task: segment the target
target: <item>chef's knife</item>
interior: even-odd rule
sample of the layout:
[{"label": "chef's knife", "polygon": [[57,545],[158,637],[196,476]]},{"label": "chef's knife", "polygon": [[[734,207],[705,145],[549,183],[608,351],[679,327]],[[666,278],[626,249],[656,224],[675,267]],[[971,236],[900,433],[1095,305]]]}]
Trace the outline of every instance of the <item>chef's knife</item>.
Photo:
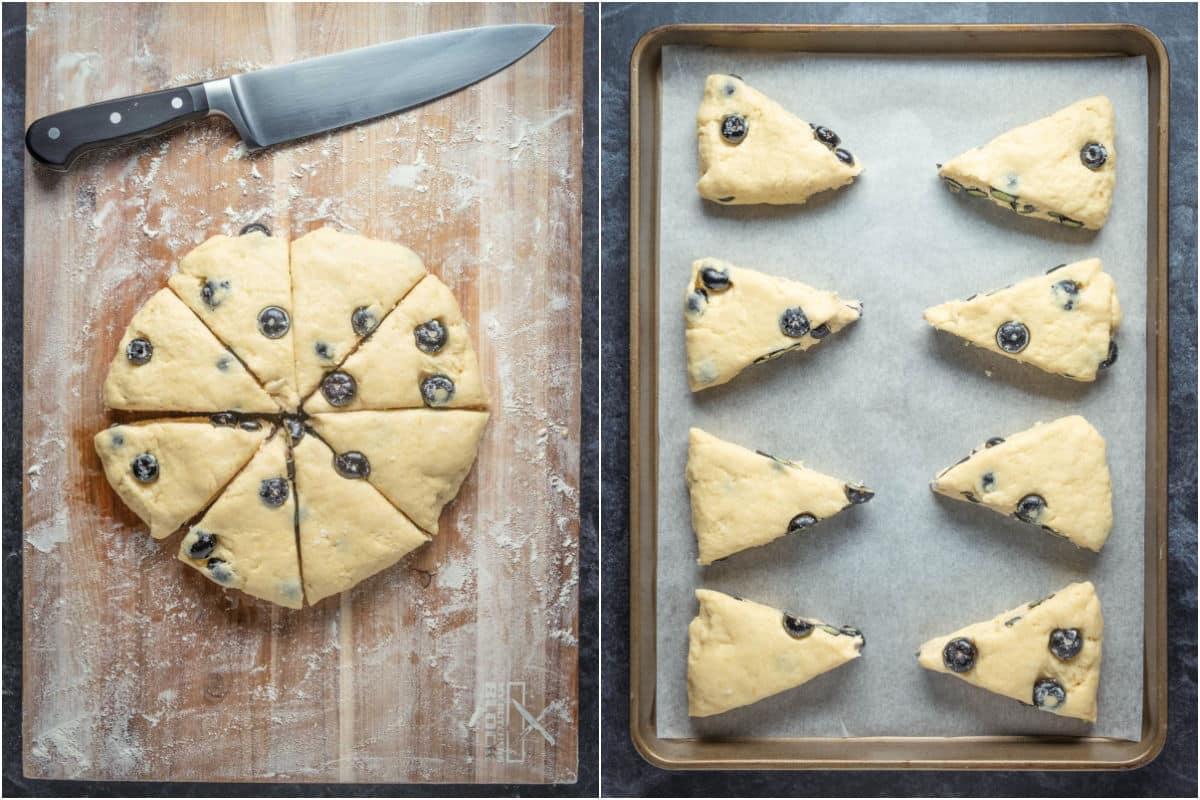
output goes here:
[{"label": "chef's knife", "polygon": [[409,38],[176,88],[116,99],[53,114],[34,121],[27,130],[26,145],[33,157],[53,170],[66,170],[77,157],[95,148],[153,136],[170,128],[214,114],[228,117],[248,149],[252,150],[350,125],[416,106],[464,88],[508,66],[536,47],[554,28],[549,25],[505,25],[465,29]]}]

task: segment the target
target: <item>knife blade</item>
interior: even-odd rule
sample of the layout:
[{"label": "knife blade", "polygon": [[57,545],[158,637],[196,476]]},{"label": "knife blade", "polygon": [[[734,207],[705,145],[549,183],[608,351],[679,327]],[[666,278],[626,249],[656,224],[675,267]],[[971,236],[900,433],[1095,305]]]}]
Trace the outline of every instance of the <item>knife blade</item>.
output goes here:
[{"label": "knife blade", "polygon": [[498,72],[527,54],[551,33],[553,25],[498,25],[424,35],[304,60],[214,80],[102,102],[57,113],[35,120],[26,131],[26,144],[31,156],[52,170],[65,171],[81,155],[96,148],[151,137],[188,122],[214,115],[228,117],[249,151],[359,123],[419,105],[457,91]]}]

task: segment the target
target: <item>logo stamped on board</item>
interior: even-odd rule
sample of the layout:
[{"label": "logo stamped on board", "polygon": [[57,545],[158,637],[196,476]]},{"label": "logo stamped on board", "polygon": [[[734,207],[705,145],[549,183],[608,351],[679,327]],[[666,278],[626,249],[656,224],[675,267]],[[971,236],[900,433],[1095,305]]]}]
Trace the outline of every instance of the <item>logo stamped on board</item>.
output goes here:
[{"label": "logo stamped on board", "polygon": [[540,717],[546,710],[530,708],[526,698],[526,684],[522,681],[507,681],[503,682],[485,682],[482,709],[482,728],[484,740],[484,751],[488,758],[508,763],[524,763],[526,756],[526,742],[529,735],[541,736],[550,747],[556,744],[555,737],[541,724]]}]

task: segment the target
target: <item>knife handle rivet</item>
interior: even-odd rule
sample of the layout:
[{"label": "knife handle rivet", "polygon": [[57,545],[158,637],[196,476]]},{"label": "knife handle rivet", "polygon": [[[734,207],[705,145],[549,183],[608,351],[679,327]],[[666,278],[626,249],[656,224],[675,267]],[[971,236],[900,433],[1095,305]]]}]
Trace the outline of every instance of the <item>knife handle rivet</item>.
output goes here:
[{"label": "knife handle rivet", "polygon": [[57,127],[52,127],[47,131],[48,139],[55,140],[59,139],[61,132]]},{"label": "knife handle rivet", "polygon": [[171,100],[171,107],[174,109],[179,109],[183,107],[183,103],[182,98],[176,97]]},{"label": "knife handle rivet", "polygon": [[111,123],[115,125],[120,123],[122,118],[121,114],[118,112],[112,112],[109,117]]}]

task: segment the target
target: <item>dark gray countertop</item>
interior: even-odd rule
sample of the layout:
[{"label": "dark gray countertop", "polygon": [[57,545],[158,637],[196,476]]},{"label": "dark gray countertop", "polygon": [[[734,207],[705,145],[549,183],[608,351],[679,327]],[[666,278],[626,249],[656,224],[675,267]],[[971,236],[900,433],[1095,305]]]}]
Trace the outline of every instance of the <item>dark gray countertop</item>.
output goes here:
[{"label": "dark gray countertop", "polygon": [[527,796],[531,797],[596,796],[598,792],[598,558],[597,554],[598,460],[596,370],[598,355],[598,232],[597,221],[598,162],[594,155],[597,148],[598,96],[597,85],[598,9],[594,4],[585,10],[582,283],[582,448],[580,466],[580,553],[579,748],[578,781],[573,785],[437,785],[132,783],[27,780],[22,775],[21,653],[22,569],[22,448],[23,212],[25,49],[25,9],[22,4],[5,3],[3,7],[3,221],[3,416],[5,423],[3,446],[3,635],[3,796],[363,796]]},{"label": "dark gray countertop", "polygon": [[[604,586],[602,788],[604,795],[735,796],[776,795],[842,795],[1195,796],[1197,788],[1196,669],[1197,552],[1196,147],[1196,6],[1159,4],[866,4],[604,4],[601,15],[603,124],[602,159],[603,270],[601,290],[604,339],[602,349],[603,518],[605,522],[602,578]],[[951,23],[1134,22],[1153,30],[1166,45],[1171,63],[1170,308],[1169,605],[1169,734],[1162,756],[1138,771],[1071,773],[1045,772],[828,772],[667,772],[651,766],[636,753],[629,736],[628,513],[628,162],[629,60],[638,38],[656,26],[682,22],[846,23]]]}]

